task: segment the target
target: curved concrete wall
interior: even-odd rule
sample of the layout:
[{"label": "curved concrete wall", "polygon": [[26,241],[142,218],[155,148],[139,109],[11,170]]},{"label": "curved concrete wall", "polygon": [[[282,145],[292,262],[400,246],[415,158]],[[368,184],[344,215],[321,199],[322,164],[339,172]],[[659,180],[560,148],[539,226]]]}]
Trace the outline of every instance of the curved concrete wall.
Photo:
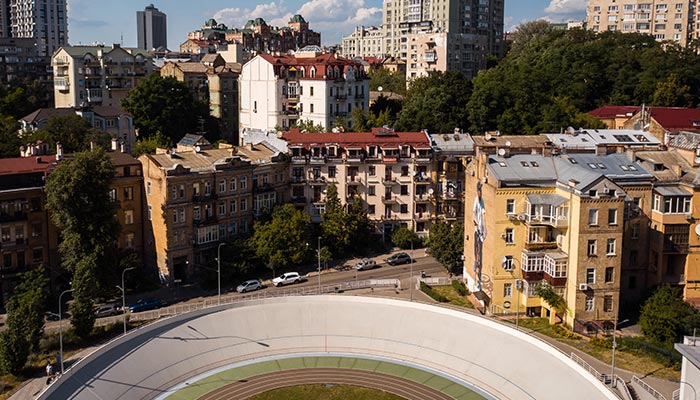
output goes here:
[{"label": "curved concrete wall", "polygon": [[388,299],[348,296],[313,296],[264,299],[199,312],[161,321],[106,346],[77,365],[43,395],[41,399],[150,399],[160,396],[184,381],[213,370],[262,358],[287,357],[291,354],[337,354],[374,357],[420,367],[466,384],[497,399],[616,399],[612,392],[564,355],[539,340],[484,318],[428,305]]}]

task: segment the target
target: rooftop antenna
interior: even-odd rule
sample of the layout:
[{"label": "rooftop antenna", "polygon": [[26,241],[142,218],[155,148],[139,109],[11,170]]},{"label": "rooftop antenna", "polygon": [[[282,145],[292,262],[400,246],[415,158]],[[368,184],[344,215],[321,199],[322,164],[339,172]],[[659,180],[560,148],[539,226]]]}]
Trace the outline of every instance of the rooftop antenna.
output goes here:
[{"label": "rooftop antenna", "polygon": [[123,38],[123,32],[120,32],[120,45],[122,46],[124,45]]}]

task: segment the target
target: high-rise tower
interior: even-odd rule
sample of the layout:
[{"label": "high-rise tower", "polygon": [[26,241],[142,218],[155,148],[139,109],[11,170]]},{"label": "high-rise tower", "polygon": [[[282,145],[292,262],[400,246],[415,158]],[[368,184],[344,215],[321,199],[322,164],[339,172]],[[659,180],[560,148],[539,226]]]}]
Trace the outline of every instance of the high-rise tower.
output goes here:
[{"label": "high-rise tower", "polygon": [[33,38],[36,42],[37,56],[51,56],[56,49],[67,44],[68,40],[66,0],[2,0],[0,14],[0,36],[8,38]]},{"label": "high-rise tower", "polygon": [[167,31],[166,14],[160,11],[151,3],[144,11],[138,11],[137,15],[138,47],[144,49],[149,50],[156,49],[160,47],[167,48]]}]

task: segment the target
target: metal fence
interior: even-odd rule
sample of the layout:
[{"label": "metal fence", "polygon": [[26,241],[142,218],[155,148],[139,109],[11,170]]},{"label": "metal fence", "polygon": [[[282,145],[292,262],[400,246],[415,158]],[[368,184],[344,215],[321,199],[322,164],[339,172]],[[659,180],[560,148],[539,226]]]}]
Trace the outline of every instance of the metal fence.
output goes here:
[{"label": "metal fence", "polygon": [[633,382],[637,383],[639,385],[652,396],[656,399],[661,400],[666,400],[665,396],[664,396],[645,382],[641,379],[636,376],[632,377]]},{"label": "metal fence", "polygon": [[[290,296],[302,296],[337,293],[352,290],[371,288],[394,288],[400,291],[401,285],[399,279],[375,279],[371,280],[350,281],[334,284],[317,285],[311,286],[278,288],[272,290],[240,294],[221,294],[221,305],[232,304],[245,301],[260,299]],[[130,321],[136,321],[153,320],[218,306],[219,302],[216,295],[197,302],[183,303],[148,311],[140,312],[127,315]],[[95,326],[102,326],[120,322],[124,316],[97,319]]]}]

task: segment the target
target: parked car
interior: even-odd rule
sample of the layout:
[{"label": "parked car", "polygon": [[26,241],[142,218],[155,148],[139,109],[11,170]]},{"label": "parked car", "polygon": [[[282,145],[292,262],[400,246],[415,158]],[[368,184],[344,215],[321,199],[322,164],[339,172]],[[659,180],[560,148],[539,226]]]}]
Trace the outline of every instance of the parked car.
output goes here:
[{"label": "parked car", "polygon": [[98,307],[95,311],[95,316],[98,318],[116,315],[120,312],[117,309],[114,305],[108,304],[109,305],[105,305]]},{"label": "parked car", "polygon": [[373,260],[369,259],[363,259],[356,264],[355,269],[359,271],[365,270],[369,270],[378,267],[377,263]]},{"label": "parked car", "polygon": [[284,285],[301,282],[301,278],[298,272],[289,272],[283,274],[280,276],[273,279],[273,285],[277,287]]},{"label": "parked car", "polygon": [[154,298],[144,298],[139,300],[135,303],[128,306],[130,312],[135,313],[133,312],[138,312],[150,310],[159,308],[165,305],[161,300]]},{"label": "parked car", "polygon": [[236,291],[239,293],[243,293],[260,289],[263,287],[261,281],[256,279],[257,280],[248,280],[237,286]]},{"label": "parked car", "polygon": [[45,319],[48,321],[58,321],[59,319],[59,315],[55,313],[46,311],[48,312],[45,312]]},{"label": "parked car", "polygon": [[412,258],[407,253],[401,252],[402,253],[397,253],[393,255],[386,259],[386,262],[390,265],[396,265],[400,264],[411,263],[412,262]]}]

